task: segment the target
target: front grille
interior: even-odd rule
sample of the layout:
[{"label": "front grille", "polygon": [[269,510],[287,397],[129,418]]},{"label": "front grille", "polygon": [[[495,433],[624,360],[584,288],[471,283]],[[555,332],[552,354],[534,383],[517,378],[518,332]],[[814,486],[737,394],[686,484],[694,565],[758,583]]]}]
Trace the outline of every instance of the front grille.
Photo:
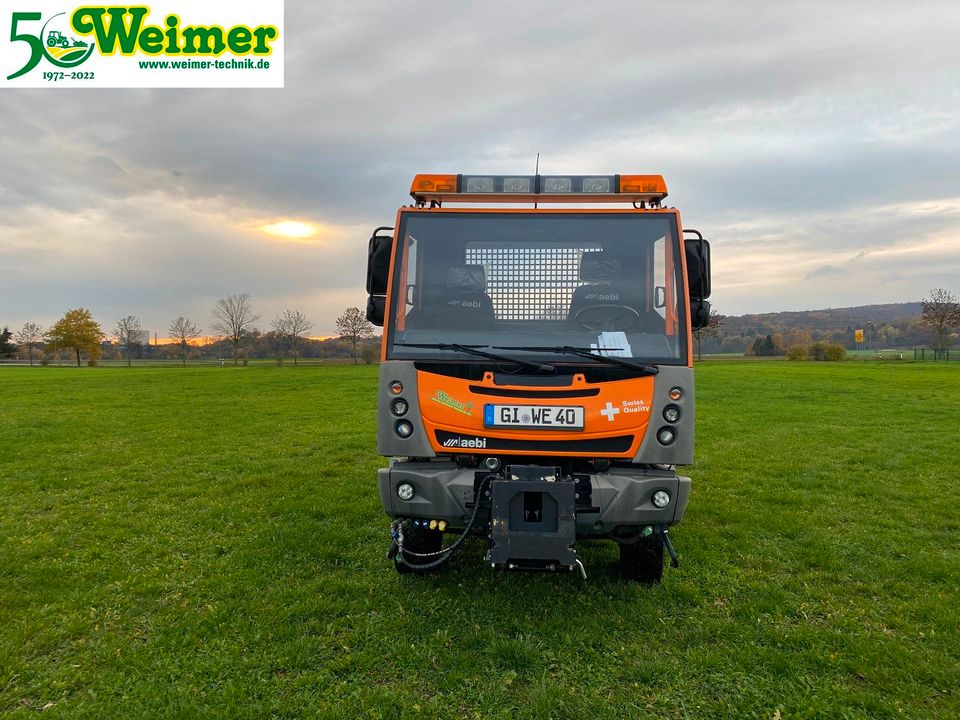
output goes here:
[{"label": "front grille", "polygon": [[634,440],[634,436],[628,435],[591,439],[565,440],[543,440],[503,438],[490,437],[482,435],[466,435],[440,430],[436,430],[436,439],[443,448],[451,450],[480,450],[487,451],[502,450],[525,451],[549,453],[623,453],[628,451]]}]

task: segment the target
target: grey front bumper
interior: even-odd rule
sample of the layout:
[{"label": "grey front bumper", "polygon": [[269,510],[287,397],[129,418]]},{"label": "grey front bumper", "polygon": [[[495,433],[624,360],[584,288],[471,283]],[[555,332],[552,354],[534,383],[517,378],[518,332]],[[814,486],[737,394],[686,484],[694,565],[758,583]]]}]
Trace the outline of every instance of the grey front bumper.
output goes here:
[{"label": "grey front bumper", "polygon": [[[599,512],[578,512],[576,525],[578,536],[604,535],[620,526],[675,525],[682,519],[689,496],[691,480],[669,471],[632,468],[611,468],[608,472],[591,474],[592,502]],[[378,471],[380,497],[386,514],[392,518],[403,517],[443,520],[455,527],[464,527],[472,511],[466,505],[473,500],[475,469],[458,467],[454,462],[414,462],[398,461]],[[670,493],[671,503],[661,510],[653,505],[652,497],[659,489]],[[400,483],[410,483],[416,490],[410,501],[401,501],[396,491]]]}]

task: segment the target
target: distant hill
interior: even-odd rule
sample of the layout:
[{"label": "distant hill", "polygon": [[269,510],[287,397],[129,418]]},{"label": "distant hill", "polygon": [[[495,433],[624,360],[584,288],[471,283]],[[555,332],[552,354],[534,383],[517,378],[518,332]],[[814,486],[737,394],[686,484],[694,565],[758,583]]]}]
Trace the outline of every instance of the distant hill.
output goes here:
[{"label": "distant hill", "polygon": [[758,336],[764,338],[770,334],[783,348],[793,344],[821,340],[840,343],[849,349],[855,348],[854,330],[864,329],[867,341],[875,347],[925,347],[930,341],[928,330],[920,324],[921,302],[911,302],[813,310],[725,316],[718,336],[703,339],[703,352],[744,352]]},{"label": "distant hill", "polygon": [[921,316],[921,302],[884,304],[802,311],[788,311],[773,313],[751,314],[739,316],[727,316],[723,322],[728,331],[774,326],[781,328],[803,327],[811,330],[816,329],[825,331],[845,329],[849,327],[864,327],[869,321],[876,325],[893,323]]}]

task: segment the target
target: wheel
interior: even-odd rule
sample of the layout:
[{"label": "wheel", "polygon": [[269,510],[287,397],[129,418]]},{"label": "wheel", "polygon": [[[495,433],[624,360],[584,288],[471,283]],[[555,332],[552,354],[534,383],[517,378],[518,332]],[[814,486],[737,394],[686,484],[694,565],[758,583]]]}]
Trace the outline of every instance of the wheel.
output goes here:
[{"label": "wheel", "polygon": [[634,542],[620,543],[620,568],[622,575],[625,579],[648,585],[660,584],[664,566],[664,545],[663,536],[659,533],[655,533],[646,537],[641,537]]},{"label": "wheel", "polygon": [[589,331],[628,331],[636,324],[640,316],[636,309],[629,306],[610,304],[601,304],[584,308],[577,312],[574,319],[576,323],[581,329]]},{"label": "wheel", "polygon": [[403,562],[397,557],[394,561],[394,567],[399,574],[430,572],[430,570],[421,570],[410,565],[418,565],[430,563],[438,557],[424,558],[411,555],[405,551],[416,553],[433,553],[438,551],[442,548],[443,535],[441,531],[413,525],[412,521],[405,521],[403,525],[404,545],[404,557],[409,565]]},{"label": "wheel", "polygon": [[61,40],[61,47],[66,48],[69,46],[69,41],[65,38]]},{"label": "wheel", "polygon": [[47,46],[52,47],[56,45],[56,39],[52,37],[48,37],[47,40]]}]

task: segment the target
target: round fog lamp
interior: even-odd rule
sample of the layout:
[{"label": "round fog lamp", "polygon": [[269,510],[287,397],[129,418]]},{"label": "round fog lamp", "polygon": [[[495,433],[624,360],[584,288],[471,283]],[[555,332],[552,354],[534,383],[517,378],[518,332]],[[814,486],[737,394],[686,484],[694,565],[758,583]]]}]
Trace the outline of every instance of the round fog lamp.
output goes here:
[{"label": "round fog lamp", "polygon": [[680,408],[675,405],[668,405],[663,412],[663,416],[665,420],[671,423],[676,423],[680,419],[681,413]]},{"label": "round fog lamp", "polygon": [[415,491],[413,486],[408,483],[401,483],[397,488],[397,495],[401,500],[408,501],[414,497]]},{"label": "round fog lamp", "polygon": [[391,393],[395,395],[399,395],[403,390],[403,384],[399,381],[391,381],[389,388]]},{"label": "round fog lamp", "polygon": [[402,438],[409,438],[413,433],[413,427],[411,423],[407,421],[401,421],[396,424],[395,429],[396,434]]},{"label": "round fog lamp", "polygon": [[659,430],[657,434],[657,438],[660,443],[661,444],[666,446],[672,444],[676,438],[676,433],[672,428],[664,427]]},{"label": "round fog lamp", "polygon": [[670,502],[670,497],[669,493],[663,490],[659,490],[652,495],[652,502],[656,507],[661,509],[666,507]]},{"label": "round fog lamp", "polygon": [[406,400],[401,398],[393,401],[391,407],[392,413],[399,417],[404,415],[407,413],[409,406]]},{"label": "round fog lamp", "polygon": [[487,457],[483,462],[485,468],[491,471],[495,471],[499,469],[501,463],[499,459],[495,457]]},{"label": "round fog lamp", "polygon": [[671,400],[676,401],[680,400],[683,396],[683,392],[682,388],[678,387],[674,387],[669,390],[669,396]]}]

